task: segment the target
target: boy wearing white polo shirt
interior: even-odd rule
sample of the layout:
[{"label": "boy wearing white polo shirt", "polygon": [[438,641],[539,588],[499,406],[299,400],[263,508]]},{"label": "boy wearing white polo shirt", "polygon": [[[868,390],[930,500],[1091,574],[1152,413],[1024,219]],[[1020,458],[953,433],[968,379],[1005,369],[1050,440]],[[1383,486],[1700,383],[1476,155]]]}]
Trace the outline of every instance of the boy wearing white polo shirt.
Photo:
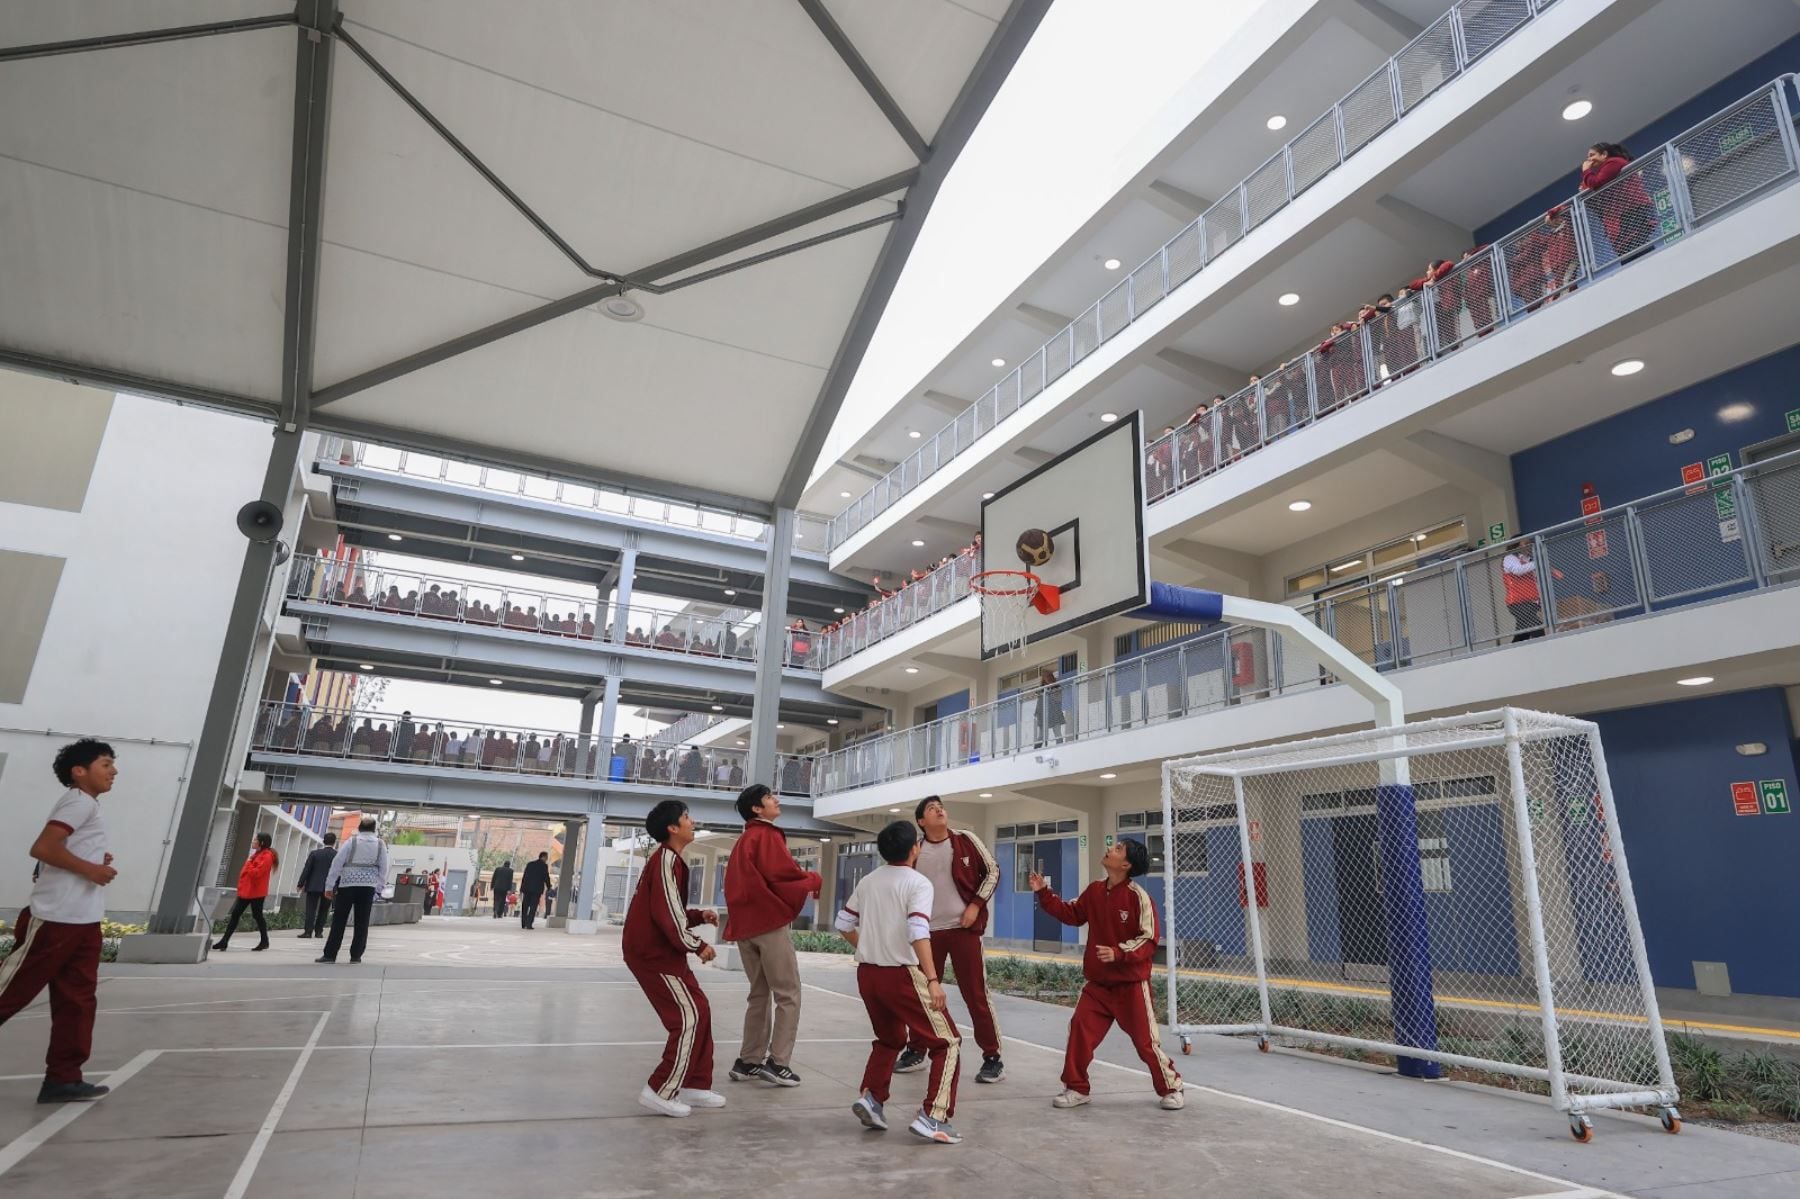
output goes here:
[{"label": "boy wearing white polo shirt", "polygon": [[47,823],[28,851],[38,864],[28,906],[19,913],[13,950],[0,964],[0,1025],[32,1001],[47,986],[51,990],[51,1026],[45,1078],[38,1096],[38,1103],[87,1102],[105,1095],[110,1088],[83,1081],[82,1068],[91,1051],[104,911],[103,889],[115,876],[98,798],[111,789],[117,773],[113,749],[102,741],[83,739],[62,748],[54,760],[54,773],[67,790],[50,812]]}]

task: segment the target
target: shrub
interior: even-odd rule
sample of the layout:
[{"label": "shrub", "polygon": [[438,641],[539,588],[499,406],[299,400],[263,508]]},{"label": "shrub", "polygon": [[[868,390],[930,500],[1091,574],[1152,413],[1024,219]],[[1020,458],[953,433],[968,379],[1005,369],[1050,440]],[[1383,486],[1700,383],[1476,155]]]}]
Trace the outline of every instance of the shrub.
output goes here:
[{"label": "shrub", "polygon": [[789,931],[796,951],[849,955],[855,952],[854,948],[840,935],[834,932],[814,931]]}]

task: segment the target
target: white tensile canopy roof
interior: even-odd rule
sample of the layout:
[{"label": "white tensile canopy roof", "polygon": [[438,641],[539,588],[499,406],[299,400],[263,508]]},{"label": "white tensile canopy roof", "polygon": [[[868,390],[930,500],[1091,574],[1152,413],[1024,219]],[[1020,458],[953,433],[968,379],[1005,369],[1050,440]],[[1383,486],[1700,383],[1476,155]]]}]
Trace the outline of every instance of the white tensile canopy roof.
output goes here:
[{"label": "white tensile canopy roof", "polygon": [[1042,0],[302,0],[0,0],[0,364],[465,457],[763,512],[794,503],[940,179],[1049,3]]}]

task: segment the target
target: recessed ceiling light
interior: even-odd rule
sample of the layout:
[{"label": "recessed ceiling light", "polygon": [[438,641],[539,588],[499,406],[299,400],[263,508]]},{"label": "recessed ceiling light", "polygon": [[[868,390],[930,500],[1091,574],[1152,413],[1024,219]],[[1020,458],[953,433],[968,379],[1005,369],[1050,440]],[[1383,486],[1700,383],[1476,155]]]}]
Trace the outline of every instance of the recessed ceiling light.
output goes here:
[{"label": "recessed ceiling light", "polygon": [[1299,512],[1309,511],[1312,505],[1310,501],[1301,499],[1293,501],[1289,503],[1288,507],[1290,511]]},{"label": "recessed ceiling light", "polygon": [[1122,264],[1120,259],[1116,258],[1109,258],[1104,261],[1103,266],[1107,271],[1114,271],[1119,270]]},{"label": "recessed ceiling light", "polygon": [[747,745],[746,741],[742,739],[738,739],[735,743],[737,746],[742,747]]},{"label": "recessed ceiling light", "polygon": [[518,562],[522,562],[526,559],[524,555],[518,553],[514,553],[510,555],[511,560]]},{"label": "recessed ceiling light", "polygon": [[1752,404],[1740,401],[1726,405],[1719,410],[1717,415],[1719,420],[1726,423],[1737,423],[1751,418],[1755,413],[1756,409]]},{"label": "recessed ceiling light", "polygon": [[1278,131],[1284,128],[1287,123],[1287,118],[1283,115],[1278,114],[1270,117],[1266,122],[1266,127],[1272,131]]},{"label": "recessed ceiling light", "polygon": [[1626,377],[1641,372],[1645,367],[1644,361],[1639,359],[1626,359],[1611,366],[1611,374],[1617,377]]},{"label": "recessed ceiling light", "polygon": [[910,674],[916,674],[920,672],[918,667],[908,667],[904,668],[904,672]]},{"label": "recessed ceiling light", "polygon": [[372,671],[374,668],[372,664],[364,663],[359,666],[362,671]]},{"label": "recessed ceiling light", "polygon": [[839,723],[838,719],[834,718],[828,718],[826,724],[835,726]]},{"label": "recessed ceiling light", "polygon": [[402,535],[395,533],[389,533],[387,536],[390,541],[399,542],[403,540]]},{"label": "recessed ceiling light", "polygon": [[1582,119],[1591,113],[1593,106],[1591,101],[1584,99],[1578,99],[1565,106],[1561,114],[1564,121],[1574,121]]},{"label": "recessed ceiling light", "polygon": [[842,607],[834,607],[833,611],[836,614],[843,614],[846,610]]},{"label": "recessed ceiling light", "polygon": [[993,792],[979,792],[979,798],[993,798]]},{"label": "recessed ceiling light", "polygon": [[1118,414],[1111,412],[1104,412],[1099,415],[1100,422],[1105,423],[1114,423],[1119,419]]},{"label": "recessed ceiling light", "polygon": [[902,810],[898,808],[890,808],[888,813],[893,814],[898,813]]},{"label": "recessed ceiling light", "polygon": [[840,498],[844,498],[847,499],[852,498],[852,493],[849,491],[840,491]]},{"label": "recessed ceiling light", "polygon": [[1278,297],[1278,304],[1282,306],[1296,306],[1300,301],[1300,296],[1296,293],[1291,292],[1284,293]]},{"label": "recessed ceiling light", "polygon": [[1678,445],[1683,444],[1693,439],[1695,435],[1695,429],[1688,427],[1677,431],[1669,436],[1668,440],[1671,444]]},{"label": "recessed ceiling light", "polygon": [[909,438],[918,439],[922,437],[922,432],[918,430],[910,430],[909,428],[908,433]]},{"label": "recessed ceiling light", "polygon": [[1108,780],[1115,779],[1117,776],[1116,772],[1106,772],[1100,774],[1099,778],[1103,780]]},{"label": "recessed ceiling light", "polygon": [[911,540],[911,545],[916,548],[922,548],[925,544],[924,540],[918,539]]},{"label": "recessed ceiling light", "polygon": [[820,837],[819,840],[822,843],[831,843],[831,837]]},{"label": "recessed ceiling light", "polygon": [[993,498],[996,493],[992,492],[986,492],[982,495],[983,500],[989,500]]},{"label": "recessed ceiling light", "polygon": [[629,296],[615,296],[603,302],[600,306],[602,314],[614,320],[625,322],[633,322],[641,319],[644,314],[642,306]]},{"label": "recessed ceiling light", "polygon": [[715,712],[720,712],[724,710],[722,706],[714,704],[716,705],[711,705],[711,710]]},{"label": "recessed ceiling light", "polygon": [[779,730],[785,730],[785,725],[778,723],[776,727],[778,731]]},{"label": "recessed ceiling light", "polygon": [[727,588],[723,590],[723,594],[728,597],[733,597],[737,595],[737,592],[733,589]]},{"label": "recessed ceiling light", "polygon": [[1003,367],[1007,364],[1005,358],[996,357],[991,360],[991,365],[995,367]]},{"label": "recessed ceiling light", "polygon": [[1694,676],[1677,680],[1677,685],[1688,687],[1696,687],[1708,685],[1715,681],[1713,676]]},{"label": "recessed ceiling light", "polygon": [[490,678],[488,681],[490,685],[497,686],[502,686],[502,680]]}]

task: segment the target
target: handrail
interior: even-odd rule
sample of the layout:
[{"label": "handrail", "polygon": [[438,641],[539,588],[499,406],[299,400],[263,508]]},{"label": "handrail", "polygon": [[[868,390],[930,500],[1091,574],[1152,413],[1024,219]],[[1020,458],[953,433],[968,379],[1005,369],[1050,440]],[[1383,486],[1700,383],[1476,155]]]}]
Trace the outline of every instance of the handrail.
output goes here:
[{"label": "handrail", "polygon": [[969,583],[982,566],[979,548],[963,552],[917,581],[910,582],[890,595],[882,597],[863,610],[847,616],[834,627],[820,632],[814,642],[810,662],[814,669],[824,669],[873,644],[904,629],[970,595]]},{"label": "handrail", "polygon": [[[249,747],[252,753],[376,761],[415,767],[465,769],[477,772],[730,791],[744,787],[749,757],[747,750],[690,744],[658,745],[626,735],[609,738],[572,731],[542,731],[526,727],[352,707],[313,708],[291,700],[262,701]],[[789,794],[806,795],[810,787],[811,763],[790,769],[786,761],[794,755],[778,755],[777,780]]]},{"label": "handrail", "polygon": [[[1301,613],[1380,672],[1448,660],[1527,640],[1572,632],[1726,595],[1800,583],[1800,455],[1797,450],[1420,567],[1302,608]],[[1234,626],[1056,681],[1049,691],[1037,687],[967,711],[821,755],[813,774],[816,797],[1025,752],[1033,748],[1183,718],[1335,681],[1300,648],[1251,629]]]},{"label": "handrail", "polygon": [[[1525,320],[1580,286],[1632,264],[1736,208],[1800,177],[1800,146],[1788,94],[1795,77],[1788,74],[1726,107],[1642,157],[1606,187],[1575,195],[1546,214],[1479,250],[1394,308],[1324,342],[1214,406],[1202,423],[1191,422],[1146,445],[1146,500],[1153,506],[1291,433],[1327,417],[1401,378],[1418,373],[1482,338]],[[894,606],[870,621],[877,635],[827,636],[821,665],[829,666],[920,619],[894,620],[906,610]],[[1622,253],[1607,234],[1609,223],[1627,245]],[[1656,223],[1645,226],[1646,202],[1655,206]]]},{"label": "handrail", "polygon": [[[296,555],[289,572],[287,600],[407,616],[709,658],[754,662],[761,633],[760,613],[738,619],[652,605],[604,603],[597,599],[554,593],[535,587],[511,586],[324,555]],[[813,650],[810,636],[788,632],[783,663],[790,668],[808,669]]]},{"label": "handrail", "polygon": [[827,545],[832,551],[950,460],[958,456],[1174,290],[1364,147],[1552,4],[1554,0],[1461,0],[1201,215],[1183,229],[910,456],[829,522]]},{"label": "handrail", "polygon": [[[317,461],[328,466],[350,466],[489,490],[757,542],[767,542],[770,528],[764,521],[728,510],[630,491],[562,480],[544,475],[477,464],[439,455],[423,454],[330,434],[321,437]],[[796,516],[795,549],[810,553],[825,554],[828,517],[801,512]]]}]

